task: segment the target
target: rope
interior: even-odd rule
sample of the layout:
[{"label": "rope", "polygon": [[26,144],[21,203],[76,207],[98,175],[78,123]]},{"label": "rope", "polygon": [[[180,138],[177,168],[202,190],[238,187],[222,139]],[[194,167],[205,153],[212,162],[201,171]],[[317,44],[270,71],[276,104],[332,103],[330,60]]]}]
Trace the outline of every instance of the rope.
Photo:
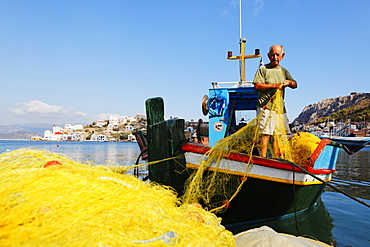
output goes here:
[{"label": "rope", "polygon": [[349,194],[344,191],[339,189],[328,182],[325,181],[313,174],[307,171],[307,170],[300,166],[292,162],[288,162],[292,165],[300,169],[307,174],[308,174],[313,177],[327,186],[348,197],[370,208],[370,204],[367,203]]},{"label": "rope", "polygon": [[[298,224],[297,211],[297,205],[295,185],[295,173],[294,168],[293,170],[292,168],[293,173],[293,177],[292,179],[293,185],[292,183],[293,187],[294,203],[294,210],[295,224],[296,230],[298,234],[298,235],[302,235],[301,234],[299,230]],[[291,167],[293,168],[293,166]]]}]

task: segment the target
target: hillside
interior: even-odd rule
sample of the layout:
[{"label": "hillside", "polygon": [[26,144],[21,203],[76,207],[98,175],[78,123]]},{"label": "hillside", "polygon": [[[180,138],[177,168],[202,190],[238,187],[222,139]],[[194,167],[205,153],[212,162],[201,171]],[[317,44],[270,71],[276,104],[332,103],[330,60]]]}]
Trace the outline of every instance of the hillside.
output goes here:
[{"label": "hillside", "polygon": [[0,125],[0,139],[31,139],[32,136],[43,136],[45,130],[50,129],[53,124],[49,123],[31,123],[27,124],[23,124],[5,125]]},{"label": "hillside", "polygon": [[345,121],[350,118],[352,122],[369,121],[370,119],[370,93],[352,93],[347,96],[343,96],[332,98],[322,100],[317,103],[311,104],[305,107],[298,117],[294,119],[293,123],[298,123],[303,124],[324,122],[327,121],[328,117],[332,120],[337,121]]},{"label": "hillside", "polygon": [[40,134],[39,133],[22,130],[17,131],[8,133],[0,133],[0,139],[5,140],[30,140],[31,138],[31,137],[39,135],[40,137]]}]

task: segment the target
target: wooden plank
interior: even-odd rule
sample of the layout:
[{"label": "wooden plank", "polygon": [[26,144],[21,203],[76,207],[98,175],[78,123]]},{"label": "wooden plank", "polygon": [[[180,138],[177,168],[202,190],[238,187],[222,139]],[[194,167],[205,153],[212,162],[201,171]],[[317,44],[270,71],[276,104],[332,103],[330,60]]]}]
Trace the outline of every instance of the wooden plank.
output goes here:
[{"label": "wooden plank", "polygon": [[[147,134],[148,156],[148,161],[151,162],[163,159],[169,157],[167,139],[166,123],[164,120],[164,103],[162,98],[158,97],[159,98],[151,98],[146,101],[147,127]],[[168,163],[169,162],[165,161],[149,166],[149,179],[166,185],[170,185],[170,181],[168,173]]]},{"label": "wooden plank", "polygon": [[[184,131],[184,119],[171,119],[167,121],[164,120],[164,103],[162,98],[158,97],[159,98],[151,98],[146,101],[147,121],[148,122],[147,129],[148,162],[156,161],[183,154],[180,145],[185,140]],[[181,195],[183,192],[183,185],[187,177],[188,177],[186,172],[184,172],[186,166],[184,156],[180,156],[179,158],[161,162],[149,166],[149,179],[162,184],[172,186]]]},{"label": "wooden plank", "polygon": [[184,119],[171,119],[167,121],[167,125],[168,143],[169,153],[170,153],[177,158],[169,161],[169,166],[170,170],[169,174],[171,177],[171,184],[176,190],[180,196],[184,194],[184,188],[183,186],[186,180],[189,176],[186,169],[186,163],[184,153],[181,148],[181,147],[186,139],[184,133],[185,123]]}]

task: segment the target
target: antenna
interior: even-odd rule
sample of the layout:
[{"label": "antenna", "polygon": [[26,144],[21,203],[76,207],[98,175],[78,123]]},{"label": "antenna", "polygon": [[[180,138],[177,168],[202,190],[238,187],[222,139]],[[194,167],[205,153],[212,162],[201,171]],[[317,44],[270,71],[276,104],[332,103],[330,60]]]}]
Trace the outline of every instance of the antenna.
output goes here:
[{"label": "antenna", "polygon": [[259,50],[260,49],[256,49],[254,55],[245,55],[245,46],[246,40],[247,39],[242,36],[242,0],[239,0],[239,4],[240,8],[239,7],[240,15],[240,39],[239,43],[240,47],[240,55],[238,56],[233,56],[232,51],[228,51],[227,55],[227,59],[234,60],[239,60],[240,74],[240,81],[239,83],[241,84],[246,81],[245,66],[245,59],[261,57]]},{"label": "antenna", "polygon": [[239,6],[240,5],[239,11],[240,17],[240,39],[241,41],[243,37],[242,36],[242,0],[238,1],[240,2]]}]

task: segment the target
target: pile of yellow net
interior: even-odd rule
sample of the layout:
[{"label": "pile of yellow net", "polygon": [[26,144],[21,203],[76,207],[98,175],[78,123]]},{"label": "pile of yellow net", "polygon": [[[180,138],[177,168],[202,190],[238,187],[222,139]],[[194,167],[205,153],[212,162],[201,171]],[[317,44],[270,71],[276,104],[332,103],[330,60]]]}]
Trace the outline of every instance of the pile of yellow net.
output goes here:
[{"label": "pile of yellow net", "polygon": [[226,230],[220,223],[221,219],[206,211],[196,204],[180,204],[176,195],[171,188],[155,184],[142,182],[133,176],[124,174],[125,168],[102,166],[80,163],[63,156],[45,151],[29,149],[21,149],[0,155],[0,246],[167,246],[171,245],[182,246],[235,246],[232,233]]},{"label": "pile of yellow net", "polygon": [[[218,141],[216,145],[209,150],[205,155],[197,171],[193,173],[186,186],[187,190],[183,198],[183,202],[190,203],[199,202],[206,208],[212,212],[224,212],[247,180],[249,171],[253,163],[253,155],[260,153],[262,148],[261,142],[263,130],[267,126],[266,122],[261,122],[262,110],[259,115],[245,126],[233,134]],[[299,165],[305,166],[307,160],[318,146],[320,139],[312,134],[306,133],[299,133],[292,135],[286,131],[287,122],[278,115],[284,113],[283,90],[278,90],[265,107],[270,111],[276,129],[275,133],[271,135],[270,140],[267,145],[267,157],[293,162]],[[227,160],[231,152],[236,154],[241,153],[248,155],[252,158],[246,163],[234,163]],[[235,176],[229,171],[234,170],[244,171],[244,176]]]}]

